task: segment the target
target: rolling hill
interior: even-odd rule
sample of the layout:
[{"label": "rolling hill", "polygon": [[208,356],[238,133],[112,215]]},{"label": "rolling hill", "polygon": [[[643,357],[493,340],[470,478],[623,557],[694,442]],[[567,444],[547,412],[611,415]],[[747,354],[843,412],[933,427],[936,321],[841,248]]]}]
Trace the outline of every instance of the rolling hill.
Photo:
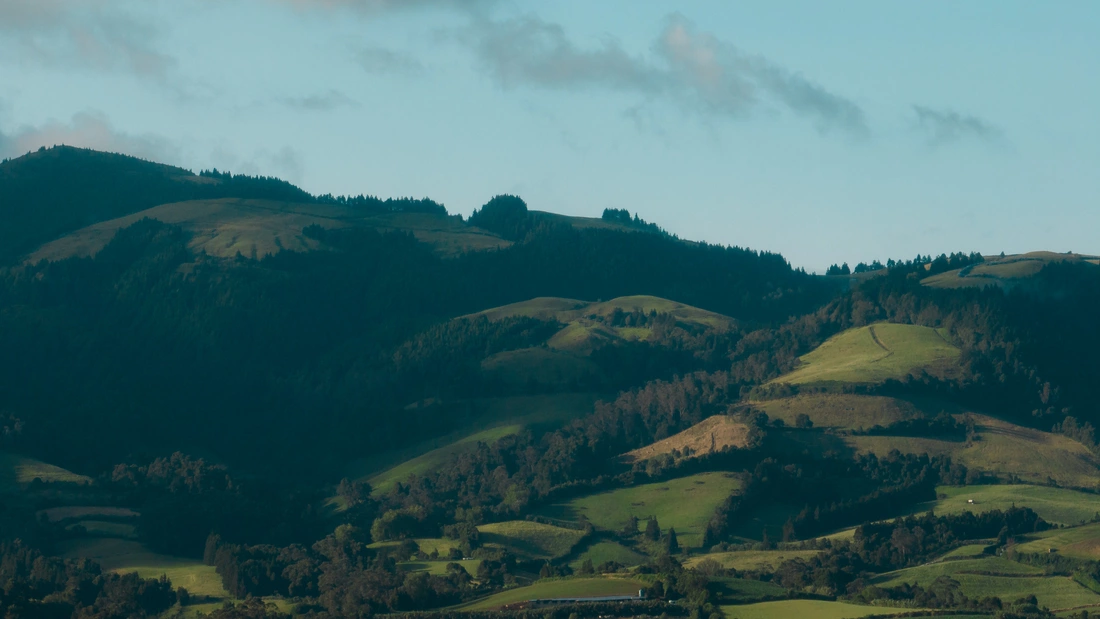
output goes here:
[{"label": "rolling hill", "polygon": [[777,383],[800,384],[835,383],[875,383],[890,379],[900,379],[916,370],[951,371],[960,351],[938,330],[920,326],[884,323],[873,325],[849,330],[832,337],[816,349],[800,358],[801,363],[794,371],[772,381]]}]

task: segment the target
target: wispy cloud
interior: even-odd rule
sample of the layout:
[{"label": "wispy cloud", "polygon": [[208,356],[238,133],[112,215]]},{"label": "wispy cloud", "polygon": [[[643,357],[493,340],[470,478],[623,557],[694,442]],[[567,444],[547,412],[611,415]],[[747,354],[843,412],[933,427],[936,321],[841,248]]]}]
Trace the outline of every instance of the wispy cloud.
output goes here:
[{"label": "wispy cloud", "polygon": [[31,63],[53,67],[131,72],[143,76],[160,76],[176,64],[175,59],[156,49],[157,27],[126,9],[135,3],[125,1],[97,0],[1,0],[0,5],[0,63]]},{"label": "wispy cloud", "polygon": [[302,97],[291,97],[280,99],[280,103],[292,108],[308,111],[327,111],[343,107],[359,107],[359,102],[349,97],[345,94],[337,90],[330,90],[330,92]]},{"label": "wispy cloud", "polygon": [[951,110],[937,109],[914,104],[913,109],[917,119],[918,127],[925,132],[930,142],[935,145],[946,144],[968,139],[973,139],[989,143],[998,143],[1003,139],[1004,135],[1002,130],[994,124],[972,115],[965,115]]},{"label": "wispy cloud", "polygon": [[366,71],[373,74],[394,75],[417,75],[423,73],[424,67],[416,58],[404,53],[382,48],[365,48],[356,53],[355,58],[358,64]]},{"label": "wispy cloud", "polygon": [[649,55],[628,54],[615,40],[607,39],[590,49],[573,44],[561,26],[532,16],[500,21],[476,19],[460,38],[473,49],[486,72],[505,89],[531,86],[562,90],[604,90],[635,94],[646,99],[662,99],[672,101],[702,115],[742,118],[765,106],[775,106],[812,121],[822,132],[838,129],[854,136],[869,133],[861,106],[761,56],[748,54],[730,43],[699,30],[682,15],[670,15],[662,33],[653,44]]},{"label": "wispy cloud", "polygon": [[68,122],[52,121],[41,125],[21,127],[10,133],[0,132],[0,156],[7,158],[19,156],[43,146],[67,145],[125,154],[165,163],[179,163],[181,154],[178,146],[164,137],[152,134],[133,134],[117,129],[103,113],[91,111],[76,114]]},{"label": "wispy cloud", "polygon": [[497,0],[274,0],[275,2],[291,6],[300,10],[337,9],[350,9],[369,14],[391,11],[441,8],[468,11],[477,11],[494,4]]}]

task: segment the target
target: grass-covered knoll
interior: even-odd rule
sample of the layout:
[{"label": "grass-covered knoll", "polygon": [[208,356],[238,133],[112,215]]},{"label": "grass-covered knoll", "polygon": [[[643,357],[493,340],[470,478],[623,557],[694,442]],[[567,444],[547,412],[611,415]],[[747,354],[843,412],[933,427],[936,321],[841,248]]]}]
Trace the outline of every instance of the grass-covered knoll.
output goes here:
[{"label": "grass-covered knoll", "polygon": [[[406,480],[410,474],[423,474],[443,464],[451,457],[482,442],[489,443],[529,427],[554,426],[585,415],[591,412],[600,395],[593,393],[567,393],[559,394],[478,399],[468,403],[474,410],[472,418],[479,420],[470,427],[439,437],[429,439],[407,449],[381,454],[353,463],[349,470],[349,478],[367,480],[376,491],[386,492],[398,482]],[[329,502],[339,510],[338,500],[334,498]],[[422,414],[446,414],[429,410]]]},{"label": "grass-covered knoll", "polygon": [[810,619],[852,619],[874,615],[883,615],[900,614],[913,611],[913,609],[857,605],[839,602],[812,600],[784,600],[743,605],[723,606],[722,611],[727,619],[785,619],[795,617]]},{"label": "grass-covered knoll", "polygon": [[773,381],[779,383],[802,384],[840,382],[845,383],[874,383],[889,379],[900,379],[919,369],[948,369],[957,362],[959,350],[937,330],[927,327],[887,323],[878,324],[847,330],[829,339],[818,348],[802,357],[798,369]]},{"label": "grass-covered knoll", "polygon": [[1022,280],[1037,274],[1048,264],[1056,262],[1077,262],[1097,264],[1097,257],[1091,256],[1040,251],[1025,254],[1000,257],[987,257],[985,262],[961,269],[952,270],[923,279],[923,285],[941,288],[981,287],[992,285],[1010,287]]},{"label": "grass-covered knoll", "polygon": [[77,483],[82,484],[91,482],[90,478],[44,462],[10,453],[0,451],[0,491],[13,490],[31,483],[37,478],[45,483]]},{"label": "grass-covered knoll", "polygon": [[883,587],[897,586],[906,583],[927,586],[940,576],[949,576],[960,583],[961,591],[970,598],[999,597],[1006,603],[1029,594],[1035,594],[1040,605],[1056,610],[1096,604],[1100,604],[1100,595],[1084,587],[1070,578],[1061,576],[1043,576],[1042,570],[997,557],[976,560],[945,561],[892,572],[876,578],[874,584]]},{"label": "grass-covered knoll", "polygon": [[924,405],[892,397],[829,393],[798,395],[793,397],[753,402],[752,407],[763,411],[772,419],[778,419],[792,427],[799,415],[806,414],[817,428],[833,428],[855,430],[869,429],[876,425],[885,427],[895,423],[938,413],[937,407],[933,405]]},{"label": "grass-covered knoll", "polygon": [[1022,553],[1047,553],[1051,548],[1065,556],[1087,560],[1100,560],[1100,523],[1092,523],[1076,527],[1063,529],[1055,529],[1035,534],[1032,540],[1015,546],[1016,551]]},{"label": "grass-covered knoll", "polygon": [[567,555],[584,536],[584,531],[554,526],[532,521],[518,520],[482,525],[478,527],[481,542],[487,546],[504,548],[515,554],[533,559],[554,559]]},{"label": "grass-covered knoll", "polygon": [[720,603],[733,603],[742,604],[770,599],[786,597],[788,592],[784,587],[768,582],[756,580],[722,577],[712,579],[712,586],[717,594]]},{"label": "grass-covered knoll", "polygon": [[321,243],[302,234],[304,228],[314,225],[329,229],[357,227],[382,231],[397,230],[409,232],[444,255],[454,255],[469,251],[501,248],[512,244],[494,234],[466,224],[455,218],[425,213],[374,213],[351,206],[332,204],[314,204],[226,198],[210,200],[199,200],[166,204],[83,228],[44,245],[28,257],[30,263],[43,259],[56,260],[74,256],[93,256],[110,241],[117,231],[145,218],[180,226],[191,235],[190,248],[209,255],[231,258],[237,255],[260,258],[283,250],[310,251],[321,248]]},{"label": "grass-covered knoll", "polygon": [[820,551],[812,550],[767,550],[759,551],[747,550],[713,553],[693,556],[684,563],[686,567],[694,567],[705,560],[713,560],[720,564],[723,568],[744,571],[772,571],[785,561],[795,559],[808,559],[820,553]]},{"label": "grass-covered knoll", "polygon": [[460,610],[487,610],[499,608],[505,605],[531,600],[570,597],[584,597],[622,595],[637,595],[639,591],[648,587],[645,582],[629,578],[611,577],[601,577],[597,578],[568,578],[540,580],[531,585],[508,590],[461,606]]},{"label": "grass-covered knoll", "polygon": [[1046,521],[1055,524],[1071,526],[1090,521],[1100,509],[1100,495],[1096,495],[1067,489],[1027,485],[981,485],[961,487],[943,486],[937,488],[937,494],[946,496],[933,503],[927,503],[917,506],[918,512],[933,509],[937,514],[944,515],[956,514],[965,512],[982,513],[993,510],[1005,510],[1013,506],[1030,508]]},{"label": "grass-covered knoll", "polygon": [[578,569],[586,560],[590,560],[593,566],[597,567],[608,562],[614,562],[628,567],[642,564],[647,560],[647,556],[616,542],[610,541],[600,541],[588,547],[570,565],[574,570]]},{"label": "grass-covered knoll", "polygon": [[679,543],[682,547],[699,547],[705,526],[719,504],[741,488],[740,481],[733,474],[713,472],[578,497],[570,501],[549,506],[544,511],[549,516],[565,520],[578,520],[584,517],[600,530],[619,531],[632,515],[644,520],[640,527],[644,529],[644,521],[652,516],[656,516],[663,533],[671,527],[676,530]]},{"label": "grass-covered knoll", "polygon": [[669,454],[676,450],[683,454],[687,448],[694,455],[704,455],[730,448],[741,448],[746,446],[748,435],[748,427],[726,415],[714,415],[684,431],[647,446],[629,452],[623,456],[628,461],[638,461],[647,460],[660,455]]},{"label": "grass-covered knoll", "polygon": [[65,558],[87,558],[98,562],[104,570],[125,573],[137,572],[142,578],[159,578],[162,574],[167,575],[175,587],[186,587],[191,594],[230,599],[229,595],[222,585],[221,579],[214,567],[205,565],[197,560],[158,554],[150,551],[143,545],[134,541],[108,538],[67,540],[60,545],[61,556]]}]

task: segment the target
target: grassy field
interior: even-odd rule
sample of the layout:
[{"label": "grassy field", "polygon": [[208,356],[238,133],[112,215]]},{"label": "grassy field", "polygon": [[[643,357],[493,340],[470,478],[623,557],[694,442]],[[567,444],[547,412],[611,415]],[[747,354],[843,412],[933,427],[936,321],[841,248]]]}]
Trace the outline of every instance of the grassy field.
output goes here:
[{"label": "grassy field", "polygon": [[[998,597],[1007,603],[1029,594],[1035,594],[1040,604],[1056,610],[1100,603],[1100,595],[1080,585],[1068,577],[1041,575],[1043,570],[996,557],[974,560],[945,561],[888,573],[874,580],[874,584],[884,587],[891,587],[906,583],[914,583],[926,586],[940,576],[949,576],[960,583],[962,592],[971,598]],[[990,575],[973,573],[980,571],[1006,575]]]},{"label": "grassy field", "polygon": [[191,594],[230,599],[227,591],[223,588],[220,576],[215,573],[214,567],[204,565],[199,561],[154,553],[138,542],[119,539],[101,538],[68,540],[61,544],[61,556],[65,558],[89,558],[99,563],[105,571],[124,573],[136,572],[143,578],[159,578],[162,574],[167,575],[175,587],[184,586]]},{"label": "grassy field", "polygon": [[755,580],[720,577],[712,580],[720,603],[729,603],[744,604],[754,602],[759,602],[767,598],[785,597],[787,593],[786,589],[776,584]]},{"label": "grassy field", "polygon": [[690,448],[694,455],[703,455],[729,448],[745,448],[748,436],[748,427],[725,415],[715,415],[682,432],[647,446],[631,451],[623,456],[629,462],[651,459],[656,456],[671,453],[674,449],[682,452],[686,448]]},{"label": "grassy field", "polygon": [[790,551],[786,550],[770,550],[766,551],[738,551],[715,553],[694,556],[685,562],[685,566],[694,567],[703,561],[709,559],[715,561],[727,569],[736,569],[740,571],[756,571],[760,570],[771,571],[785,561],[798,558],[808,559],[816,555],[821,551],[809,550]]},{"label": "grassy field", "polygon": [[722,606],[721,610],[727,619],[784,619],[794,617],[818,619],[852,619],[874,615],[882,615],[899,614],[913,611],[913,609],[857,605],[838,602],[811,600],[785,600],[781,601],[765,602],[746,605]]},{"label": "grassy field", "polygon": [[90,483],[91,479],[59,467],[30,458],[0,451],[0,491],[13,490],[31,483],[37,478],[46,483]]},{"label": "grassy field", "polygon": [[[687,477],[584,496],[567,502],[549,506],[544,512],[548,516],[565,520],[578,520],[583,516],[601,530],[620,530],[632,514],[643,520],[651,516],[656,516],[663,532],[675,527],[680,545],[684,547],[697,547],[701,542],[705,525],[719,504],[740,488],[740,482],[736,477],[723,473],[705,473]],[[644,529],[644,521],[640,526]]]},{"label": "grassy field", "polygon": [[1064,529],[1057,529],[1035,534],[1032,540],[1015,546],[1015,551],[1023,553],[1046,553],[1050,549],[1056,549],[1061,555],[1087,560],[1100,560],[1100,522]]},{"label": "grassy field", "polygon": [[554,559],[567,555],[584,535],[584,531],[553,526],[532,521],[518,520],[478,526],[481,541],[484,545],[504,548],[517,555],[533,559]]},{"label": "grassy field", "polygon": [[461,606],[460,610],[486,610],[498,608],[505,605],[529,600],[568,597],[580,597],[622,595],[637,595],[639,591],[647,586],[644,582],[628,578],[605,577],[601,578],[581,578],[547,579],[540,580],[531,585],[508,590]]},{"label": "grassy field", "polygon": [[594,567],[612,561],[627,566],[636,566],[646,561],[647,556],[618,543],[610,541],[600,541],[590,546],[577,559],[569,564],[574,570],[578,569],[586,559],[591,561]]},{"label": "grassy field", "polygon": [[899,379],[920,368],[948,368],[954,365],[959,354],[958,348],[951,344],[935,329],[918,326],[884,323],[848,330],[831,338],[815,350],[801,357],[801,365],[794,371],[773,381],[778,383],[805,384],[838,382],[847,383],[873,383],[892,378]]},{"label": "grassy field", "polygon": [[763,411],[772,419],[779,419],[789,426],[793,426],[798,415],[806,414],[817,428],[832,428],[856,430],[868,429],[876,425],[885,427],[897,422],[939,413],[938,407],[932,404],[917,403],[890,397],[844,394],[811,394],[773,400],[753,402],[752,407]]},{"label": "grassy field", "polygon": [[986,550],[990,548],[990,544],[968,544],[955,549],[943,555],[943,559],[966,559],[979,558],[987,556]]},{"label": "grassy field", "polygon": [[[409,448],[381,454],[355,462],[349,468],[348,477],[367,480],[376,491],[385,492],[412,474],[422,474],[441,465],[454,455],[476,446],[478,441],[489,443],[529,427],[555,426],[590,413],[601,395],[593,393],[567,393],[561,394],[478,399],[467,403],[474,409],[472,417],[477,420],[471,427],[440,437],[429,439]],[[332,498],[329,504],[339,510],[338,499]],[[426,414],[444,414],[429,410]]]},{"label": "grassy field", "polygon": [[507,247],[511,243],[494,234],[449,217],[422,213],[398,213],[372,214],[353,207],[321,204],[304,204],[229,198],[225,199],[192,201],[161,205],[138,213],[86,227],[45,245],[28,257],[28,262],[34,263],[42,259],[57,260],[69,257],[93,255],[108,243],[117,231],[146,217],[179,226],[191,234],[190,246],[194,251],[227,258],[238,255],[259,258],[283,251],[311,251],[320,248],[318,241],[303,236],[303,229],[313,224],[326,228],[364,228],[382,231],[398,230],[412,233],[417,239],[432,246],[439,254],[451,256],[467,252]]},{"label": "grassy field", "polygon": [[[1090,520],[1100,509],[1100,496],[1066,489],[1025,485],[985,485],[960,487],[942,486],[936,489],[938,494],[946,495],[946,498],[916,506],[915,511],[920,512],[934,509],[937,514],[954,514],[966,512],[981,513],[996,509],[1005,510],[1013,506],[1031,508],[1044,519],[1054,524],[1073,525]],[[967,503],[972,499],[974,503]]]}]

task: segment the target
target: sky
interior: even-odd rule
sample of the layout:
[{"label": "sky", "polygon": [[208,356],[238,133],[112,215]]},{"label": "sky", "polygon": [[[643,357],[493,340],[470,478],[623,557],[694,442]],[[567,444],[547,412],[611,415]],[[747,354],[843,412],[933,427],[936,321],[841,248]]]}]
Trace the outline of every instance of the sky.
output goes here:
[{"label": "sky", "polygon": [[44,145],[66,144],[120,152],[184,167],[280,176],[313,193],[429,197],[464,216],[502,192],[520,195],[532,209],[598,218],[605,208],[624,208],[684,238],[782,253],[794,266],[821,273],[829,264],[952,252],[1015,253],[1036,250],[1100,252],[1100,8],[1094,0],[1043,3],[1007,0],[927,1],[542,0],[0,0],[0,157],[15,157]]}]

